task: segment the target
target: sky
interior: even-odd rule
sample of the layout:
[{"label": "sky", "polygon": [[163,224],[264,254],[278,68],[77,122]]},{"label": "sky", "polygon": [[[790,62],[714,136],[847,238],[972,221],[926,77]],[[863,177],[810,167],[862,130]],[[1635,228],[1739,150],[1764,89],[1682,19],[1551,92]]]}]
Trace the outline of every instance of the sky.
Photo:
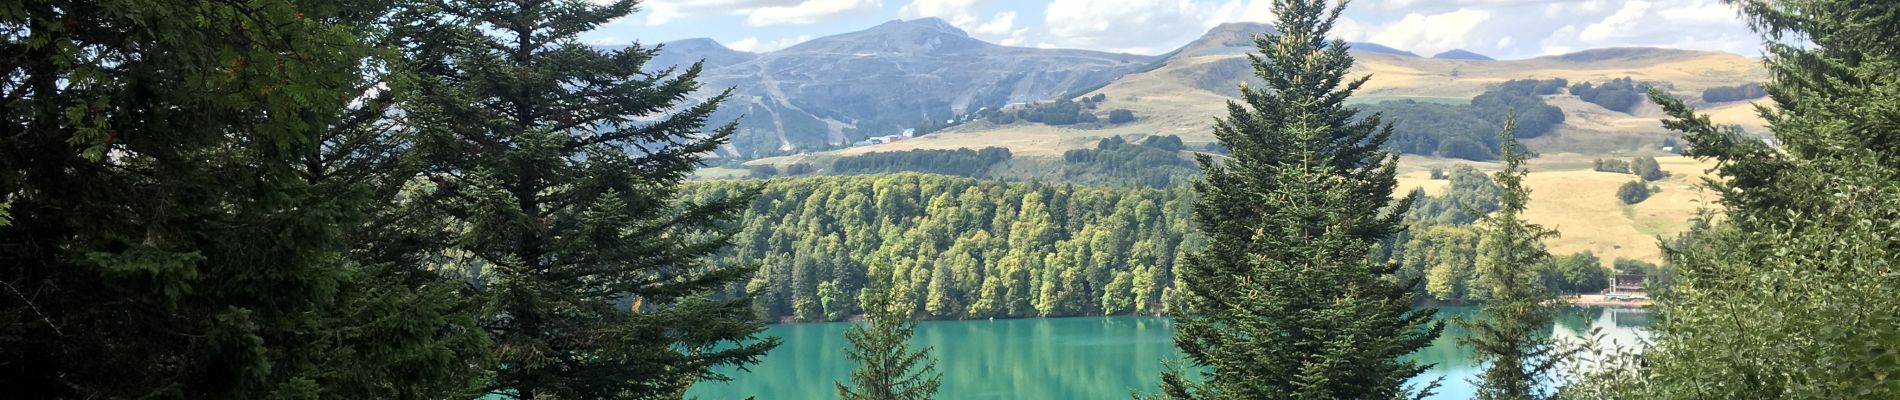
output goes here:
[{"label": "sky", "polygon": [[[1240,21],[1271,22],[1270,0],[645,0],[634,14],[582,35],[581,41],[596,44],[656,43],[691,38],[711,38],[738,51],[763,52],[780,49],[812,38],[861,30],[895,19],[939,17],[981,39],[1009,46],[1087,49],[1149,55],[1164,53],[1187,43],[1219,23]],[[1334,32],[1341,40],[1374,42],[1427,56],[1451,49],[1464,49],[1502,59],[1519,59],[1606,47],[1639,46],[1724,51],[1753,57],[1761,54],[1760,41],[1733,8],[1716,0],[1611,1],[1605,0],[1357,0],[1352,2]]]}]

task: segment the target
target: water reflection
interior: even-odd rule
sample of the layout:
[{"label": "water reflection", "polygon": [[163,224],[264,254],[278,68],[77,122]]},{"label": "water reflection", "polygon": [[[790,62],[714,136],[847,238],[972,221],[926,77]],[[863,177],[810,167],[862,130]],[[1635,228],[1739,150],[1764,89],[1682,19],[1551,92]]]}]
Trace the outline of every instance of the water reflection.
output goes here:
[{"label": "water reflection", "polygon": [[[1130,390],[1152,391],[1158,385],[1162,359],[1179,357],[1172,344],[1173,323],[1170,319],[1149,317],[1081,317],[1075,318],[925,322],[919,327],[914,344],[936,347],[944,377],[939,399],[1094,399],[1127,398]],[[705,382],[694,387],[688,394],[705,399],[734,399],[756,396],[760,399],[820,399],[836,397],[832,381],[848,379],[851,366],[841,355],[847,343],[841,334],[847,323],[772,325],[767,333],[783,338],[784,344],[749,372],[735,372],[732,382]],[[1628,344],[1641,337],[1648,318],[1644,311],[1595,308],[1568,308],[1555,322],[1552,333],[1557,338],[1577,338],[1597,328],[1601,337]],[[1445,333],[1430,347],[1414,355],[1415,360],[1436,365],[1425,378],[1445,378],[1438,398],[1461,399],[1470,397],[1469,378],[1477,372],[1468,352],[1455,343],[1468,332],[1448,325]],[[1469,308],[1441,309],[1440,318],[1468,317],[1475,312]]]}]

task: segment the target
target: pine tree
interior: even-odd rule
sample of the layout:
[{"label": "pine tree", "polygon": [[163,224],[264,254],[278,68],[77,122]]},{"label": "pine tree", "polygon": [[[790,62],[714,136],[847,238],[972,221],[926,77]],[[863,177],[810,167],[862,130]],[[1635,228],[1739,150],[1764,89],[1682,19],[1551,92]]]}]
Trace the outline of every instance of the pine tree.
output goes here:
[{"label": "pine tree", "polygon": [[372,219],[367,212],[384,206],[378,192],[344,182],[385,168],[373,164],[330,165],[346,137],[362,137],[345,126],[350,103],[360,97],[367,59],[387,33],[374,28],[391,9],[379,1],[264,1],[243,2],[139,1],[26,2],[0,8],[6,54],[0,96],[7,99],[0,131],[0,203],[10,204],[12,221],[0,231],[0,280],[0,384],[24,398],[415,398],[471,393],[487,351],[466,310],[453,301],[457,285],[417,276],[410,280],[384,280],[395,267],[364,254],[353,240]]},{"label": "pine tree", "polygon": [[940,386],[941,373],[934,370],[937,362],[929,347],[914,351],[910,350],[909,342],[915,332],[917,323],[912,320],[910,302],[902,300],[903,294],[880,288],[867,288],[859,294],[866,313],[866,321],[855,324],[844,333],[852,346],[845,349],[847,359],[857,364],[851,375],[851,387],[839,382],[834,383],[842,400],[898,400],[931,399]]},{"label": "pine tree", "polygon": [[1477,277],[1490,292],[1488,301],[1480,306],[1477,318],[1458,322],[1471,332],[1471,336],[1460,340],[1461,345],[1472,347],[1474,357],[1484,365],[1483,373],[1478,377],[1476,398],[1482,400],[1525,400],[1550,398],[1547,382],[1564,353],[1552,343],[1548,333],[1557,310],[1557,298],[1544,284],[1539,269],[1551,260],[1542,240],[1556,235],[1555,231],[1525,221],[1520,217],[1528,204],[1530,191],[1522,183],[1527,172],[1523,166],[1526,156],[1514,136],[1515,118],[1508,118],[1500,135],[1500,154],[1505,168],[1493,176],[1501,191],[1498,210],[1484,217],[1480,225],[1484,235],[1479,244],[1476,266]]},{"label": "pine tree", "polygon": [[1193,186],[1200,195],[1194,217],[1209,240],[1204,251],[1192,255],[1179,272],[1185,293],[1175,341],[1204,379],[1194,380],[1178,367],[1163,375],[1163,393],[1172,398],[1284,398],[1391,399],[1426,394],[1431,388],[1411,388],[1407,382],[1427,368],[1400,358],[1428,345],[1442,329],[1430,310],[1412,310],[1416,280],[1401,282],[1395,275],[1398,266],[1371,258],[1376,243],[1400,231],[1398,210],[1408,209],[1413,197],[1392,201],[1397,157],[1382,149],[1393,131],[1376,116],[1362,119],[1344,103],[1368,78],[1345,80],[1352,61],[1345,42],[1326,38],[1341,9],[1320,0],[1279,0],[1274,6],[1279,32],[1255,38],[1260,54],[1248,56],[1265,87],[1242,89],[1245,104],[1229,103],[1230,116],[1217,122],[1215,135],[1234,155],[1220,164],[1203,154],[1199,160],[1207,174]]},{"label": "pine tree", "polygon": [[575,36],[633,12],[634,1],[440,1],[435,31],[448,50],[419,60],[428,76],[417,83],[417,96],[402,105],[419,136],[415,147],[428,157],[431,196],[459,231],[452,253],[462,256],[456,266],[477,272],[486,304],[483,320],[499,359],[488,393],[513,398],[646,398],[676,396],[697,380],[726,378],[715,369],[756,363],[778,340],[758,337],[763,328],[749,308],[750,297],[728,295],[753,273],[753,267],[713,267],[707,258],[727,247],[731,235],[724,223],[750,202],[750,192],[701,202],[680,201],[680,182],[735,132],[736,124],[702,132],[709,116],[727,96],[723,91],[692,105],[701,66],[653,71],[643,69],[658,50],[637,45],[610,50],[580,44]]},{"label": "pine tree", "polygon": [[1772,105],[1759,109],[1779,146],[1771,145],[1736,128],[1718,125],[1672,96],[1653,90],[1650,95],[1669,115],[1663,126],[1685,133],[1690,156],[1715,161],[1718,178],[1706,184],[1722,196],[1720,221],[1687,235],[1694,238],[1665,248],[1666,261],[1674,270],[1673,285],[1657,297],[1654,345],[1638,359],[1642,368],[1611,376],[1609,389],[1592,393],[1604,398],[1703,399],[1707,398],[1856,399],[1900,398],[1900,296],[1900,279],[1894,269],[1900,258],[1900,185],[1900,92],[1900,4],[1891,1],[1821,0],[1751,1],[1733,1],[1766,38]]}]

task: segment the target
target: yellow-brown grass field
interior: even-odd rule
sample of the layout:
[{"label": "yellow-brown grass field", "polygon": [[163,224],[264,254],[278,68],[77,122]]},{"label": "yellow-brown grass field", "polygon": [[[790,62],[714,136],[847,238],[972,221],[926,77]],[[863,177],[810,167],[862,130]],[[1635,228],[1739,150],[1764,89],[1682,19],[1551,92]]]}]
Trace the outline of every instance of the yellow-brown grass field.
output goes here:
[{"label": "yellow-brown grass field", "polygon": [[[1561,236],[1545,241],[1553,255],[1590,251],[1608,263],[1619,257],[1660,263],[1662,257],[1658,239],[1672,239],[1689,228],[1699,209],[1717,207],[1713,193],[1700,187],[1711,164],[1679,156],[1657,157],[1659,164],[1671,176],[1652,183],[1660,191],[1637,205],[1625,205],[1615,197],[1618,186],[1639,179],[1634,175],[1592,171],[1592,156],[1566,153],[1541,157],[1530,162],[1526,185],[1532,190],[1529,208],[1525,214],[1526,220],[1557,230]],[[1467,163],[1487,172],[1496,170],[1497,164],[1460,162],[1421,157],[1406,160],[1400,180],[1400,192],[1421,188],[1434,195],[1442,192],[1449,181],[1429,179],[1429,169],[1453,163]]]}]

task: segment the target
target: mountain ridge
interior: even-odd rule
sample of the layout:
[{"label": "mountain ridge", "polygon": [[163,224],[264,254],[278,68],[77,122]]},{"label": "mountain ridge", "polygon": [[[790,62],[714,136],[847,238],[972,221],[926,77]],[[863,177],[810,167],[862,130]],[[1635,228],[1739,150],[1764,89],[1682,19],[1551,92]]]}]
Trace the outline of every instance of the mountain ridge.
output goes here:
[{"label": "mountain ridge", "polygon": [[[1254,51],[1252,35],[1274,31],[1269,23],[1222,23],[1172,52],[1151,56],[1071,49],[1051,49],[1005,46],[980,40],[940,18],[888,21],[863,30],[816,38],[779,50],[756,53],[740,52],[705,38],[668,42],[652,64],[685,65],[696,59],[707,60],[701,82],[706,94],[732,87],[734,94],[714,117],[713,122],[738,121],[740,130],[720,155],[745,159],[831,150],[870,137],[896,134],[918,125],[940,125],[976,110],[1104,92],[1142,98],[1141,104],[1109,106],[1145,111],[1144,124],[1158,132],[1205,130],[1208,107],[1238,95],[1237,85],[1254,78],[1244,54]],[[1518,60],[1482,61],[1476,53],[1456,49],[1429,58],[1374,43],[1352,42],[1356,72],[1377,75],[1361,92],[1361,99],[1416,98],[1465,101],[1490,85],[1510,79],[1563,77],[1578,81],[1603,81],[1661,67],[1650,80],[1690,79],[1699,82],[1710,79],[1672,71],[1709,69],[1680,60],[1710,60],[1724,68],[1720,74],[1738,74],[1741,57],[1727,53],[1653,48],[1609,48]],[[1157,97],[1182,100],[1180,106],[1154,106]],[[1688,83],[1683,89],[1699,87],[1701,83]]]}]

